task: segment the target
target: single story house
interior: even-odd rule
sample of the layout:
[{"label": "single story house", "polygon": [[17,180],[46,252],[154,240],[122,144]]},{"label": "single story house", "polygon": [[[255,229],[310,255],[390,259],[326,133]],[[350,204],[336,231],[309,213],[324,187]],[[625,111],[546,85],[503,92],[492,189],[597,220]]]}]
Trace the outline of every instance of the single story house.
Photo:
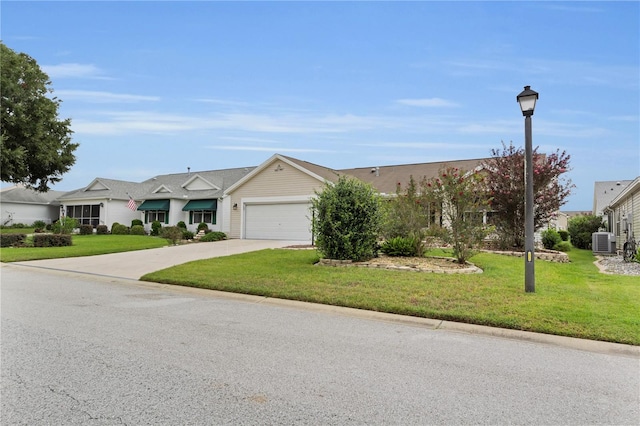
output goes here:
[{"label": "single story house", "polygon": [[210,229],[229,233],[229,219],[230,207],[224,202],[224,192],[233,184],[253,169],[253,167],[220,170],[159,175],[139,183],[105,178],[96,178],[86,187],[68,192],[58,198],[60,205],[60,214],[78,219],[81,224],[105,225],[110,229],[115,222],[129,226],[134,219],[141,219],[148,231],[152,222],[158,220],[164,225],[174,225],[183,220],[189,229],[195,231],[200,222],[208,223]]},{"label": "single story house", "polygon": [[44,221],[47,225],[58,219],[59,215],[59,203],[58,198],[65,193],[61,191],[49,191],[45,193],[38,192],[20,185],[15,185],[0,190],[0,200],[1,224],[5,226],[9,226],[20,223],[24,224],[28,226],[39,220]]}]

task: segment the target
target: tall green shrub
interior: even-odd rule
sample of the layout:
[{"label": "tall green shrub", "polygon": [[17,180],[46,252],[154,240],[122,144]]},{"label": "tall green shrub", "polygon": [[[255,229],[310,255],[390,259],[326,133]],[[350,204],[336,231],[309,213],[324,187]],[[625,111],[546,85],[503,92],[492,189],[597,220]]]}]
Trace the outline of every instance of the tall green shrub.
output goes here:
[{"label": "tall green shrub", "polygon": [[139,219],[133,219],[131,222],[131,228],[132,228],[137,225],[142,226],[143,226],[143,221]]},{"label": "tall green shrub", "polygon": [[554,247],[562,241],[560,234],[554,229],[550,228],[542,231],[541,235],[542,243],[545,249],[550,249],[548,250],[554,249]]},{"label": "tall green shrub", "polygon": [[568,225],[568,230],[572,245],[577,248],[584,249],[589,249],[591,246],[592,238],[592,234],[599,231],[604,225],[603,221],[601,216],[589,215],[580,215],[570,219]]},{"label": "tall green shrub", "polygon": [[157,221],[153,221],[151,225],[151,235],[154,236],[158,236],[162,227],[162,226],[161,222],[156,220]]},{"label": "tall green shrub", "polygon": [[328,183],[321,192],[316,191],[316,197],[312,201],[313,216],[312,220],[316,246],[321,254],[326,258],[359,261],[370,259],[377,254],[377,241],[380,228],[380,198],[372,186],[363,182],[349,177],[341,176],[336,184]]},{"label": "tall green shrub", "polygon": [[72,231],[79,226],[77,219],[66,216],[62,216],[59,220],[55,222],[52,228],[52,231],[57,234],[71,234]]}]

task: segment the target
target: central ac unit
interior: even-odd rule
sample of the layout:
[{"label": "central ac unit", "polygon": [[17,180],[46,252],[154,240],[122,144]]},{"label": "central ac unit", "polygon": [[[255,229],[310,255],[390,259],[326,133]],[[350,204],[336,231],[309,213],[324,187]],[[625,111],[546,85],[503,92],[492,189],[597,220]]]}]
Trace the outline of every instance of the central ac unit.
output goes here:
[{"label": "central ac unit", "polygon": [[592,249],[593,253],[610,254],[614,254],[616,251],[616,238],[613,233],[605,232],[596,232],[592,234]]}]

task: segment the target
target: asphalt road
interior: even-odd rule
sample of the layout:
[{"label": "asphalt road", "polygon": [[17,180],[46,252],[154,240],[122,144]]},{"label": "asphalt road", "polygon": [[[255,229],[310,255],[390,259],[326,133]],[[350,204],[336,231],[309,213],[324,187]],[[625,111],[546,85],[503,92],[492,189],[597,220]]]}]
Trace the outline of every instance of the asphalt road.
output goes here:
[{"label": "asphalt road", "polygon": [[633,356],[604,354],[530,342],[462,333],[341,314],[267,304],[261,298],[220,297],[218,293],[97,276],[92,276],[11,265],[1,266],[1,425],[85,425],[338,424],[447,424],[596,424],[637,425],[640,421],[640,358]]}]

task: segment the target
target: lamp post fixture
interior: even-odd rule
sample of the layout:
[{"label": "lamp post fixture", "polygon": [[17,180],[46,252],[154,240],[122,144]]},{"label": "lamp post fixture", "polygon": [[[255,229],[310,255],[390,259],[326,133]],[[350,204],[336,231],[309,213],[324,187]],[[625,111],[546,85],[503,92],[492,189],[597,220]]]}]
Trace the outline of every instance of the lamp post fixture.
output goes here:
[{"label": "lamp post fixture", "polygon": [[536,102],[538,98],[538,93],[530,89],[530,86],[525,86],[523,91],[517,96],[517,100],[520,105],[522,113],[525,118],[525,168],[524,172],[525,176],[525,292],[535,292],[535,272],[534,263],[535,259],[534,244],[534,199],[533,176],[532,134],[531,118],[534,112]]}]

